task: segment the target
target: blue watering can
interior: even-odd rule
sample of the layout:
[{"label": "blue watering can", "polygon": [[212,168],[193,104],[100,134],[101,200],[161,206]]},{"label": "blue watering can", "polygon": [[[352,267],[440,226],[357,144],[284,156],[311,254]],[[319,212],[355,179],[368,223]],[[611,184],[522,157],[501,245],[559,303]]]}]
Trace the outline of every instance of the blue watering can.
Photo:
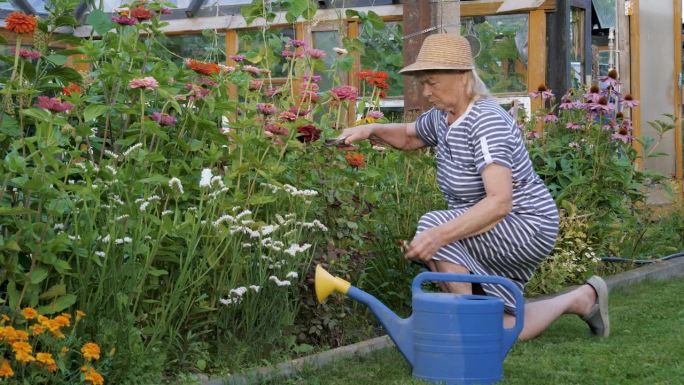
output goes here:
[{"label": "blue watering can", "polygon": [[421,287],[422,283],[431,281],[485,283],[503,285],[515,295],[516,309],[524,309],[523,293],[509,280],[503,277],[441,273],[420,273],[412,283],[413,313],[407,318],[401,319],[376,298],[338,277],[334,277],[318,264],[315,276],[315,289],[318,300],[321,304],[332,292],[337,291],[369,306],[405,358],[413,368],[413,376],[434,383],[453,385],[460,384],[490,384],[500,381],[503,376],[503,360],[523,328],[522,310],[518,312],[515,325],[511,328],[503,328],[504,301],[499,298],[481,295],[460,295],[449,293],[424,292]]}]

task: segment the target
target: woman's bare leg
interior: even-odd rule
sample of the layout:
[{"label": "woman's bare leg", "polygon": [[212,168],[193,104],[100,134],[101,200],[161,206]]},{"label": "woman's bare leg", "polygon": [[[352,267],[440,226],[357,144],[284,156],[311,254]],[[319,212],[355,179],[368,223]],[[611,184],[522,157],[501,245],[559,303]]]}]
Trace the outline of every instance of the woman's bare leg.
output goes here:
[{"label": "woman's bare leg", "polygon": [[[575,314],[584,316],[588,314],[596,300],[597,295],[594,289],[589,285],[582,285],[576,289],[549,299],[525,304],[524,327],[519,336],[519,340],[526,340],[538,336],[563,314]],[[427,264],[431,271],[440,272],[470,274],[469,270],[464,266],[448,262],[432,260]],[[461,294],[472,294],[472,285],[468,283],[447,282],[442,286],[445,291]],[[512,315],[504,314],[504,326],[508,328],[513,327],[516,317]]]}]

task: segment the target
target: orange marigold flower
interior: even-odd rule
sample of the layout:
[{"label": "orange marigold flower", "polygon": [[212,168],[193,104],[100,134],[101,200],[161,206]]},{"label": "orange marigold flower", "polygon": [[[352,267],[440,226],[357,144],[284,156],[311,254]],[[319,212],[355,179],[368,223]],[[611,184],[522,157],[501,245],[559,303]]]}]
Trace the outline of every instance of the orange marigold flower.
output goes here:
[{"label": "orange marigold flower", "polygon": [[41,325],[37,324],[35,324],[30,327],[32,336],[36,336],[42,334],[44,331],[45,333],[45,327]]},{"label": "orange marigold flower", "polygon": [[3,358],[1,363],[0,364],[0,377],[7,378],[11,377],[15,374],[14,373],[12,369],[8,360]]},{"label": "orange marigold flower", "polygon": [[207,63],[192,59],[186,59],[185,63],[187,67],[198,73],[206,75],[210,75],[215,74],[220,72],[220,68],[218,64],[214,63]]},{"label": "orange marigold flower", "polygon": [[32,348],[30,344],[26,342],[22,341],[18,341],[20,342],[15,342],[10,345],[15,353],[27,353],[27,354],[32,352]]},{"label": "orange marigold flower", "polygon": [[84,344],[81,350],[85,359],[88,361],[95,360],[99,360],[100,358],[100,348],[97,344],[90,342],[85,344]]},{"label": "orange marigold flower", "polygon": [[3,327],[0,327],[0,340],[6,341],[11,343],[12,341],[13,343],[16,339],[16,330],[11,326],[7,326]]},{"label": "orange marigold flower", "polygon": [[12,342],[19,341],[28,341],[29,339],[29,333],[23,330],[16,330],[15,333],[14,338]]},{"label": "orange marigold flower", "polygon": [[56,363],[51,353],[42,353],[42,352],[36,354],[36,361],[45,365],[47,370],[52,373],[56,371],[57,369]]},{"label": "orange marigold flower", "polygon": [[36,17],[20,12],[11,12],[5,19],[5,28],[10,31],[21,34],[33,32],[35,30],[37,23]]},{"label": "orange marigold flower", "polygon": [[85,317],[86,315],[86,313],[80,310],[77,310],[76,313],[76,319],[77,321]]},{"label": "orange marigold flower", "polygon": [[79,85],[74,83],[70,83],[70,84],[62,89],[63,94],[67,96],[71,96],[74,93],[82,93],[82,89]]},{"label": "orange marigold flower", "polygon": [[34,309],[30,307],[26,307],[21,310],[22,315],[28,320],[36,318],[38,316],[38,312]]},{"label": "orange marigold flower", "polygon": [[3,314],[1,315],[1,319],[3,323],[9,321],[10,319],[9,315]]},{"label": "orange marigold flower", "polygon": [[104,377],[93,368],[84,366],[80,369],[84,372],[84,380],[89,382],[93,385],[103,385],[104,383]]},{"label": "orange marigold flower", "polygon": [[364,158],[363,154],[357,153],[349,153],[344,155],[347,162],[351,167],[355,168],[359,168],[364,166]]},{"label": "orange marigold flower", "polygon": [[70,318],[71,316],[67,314],[63,314],[59,315],[54,318],[54,322],[61,327],[65,327],[70,326]]}]

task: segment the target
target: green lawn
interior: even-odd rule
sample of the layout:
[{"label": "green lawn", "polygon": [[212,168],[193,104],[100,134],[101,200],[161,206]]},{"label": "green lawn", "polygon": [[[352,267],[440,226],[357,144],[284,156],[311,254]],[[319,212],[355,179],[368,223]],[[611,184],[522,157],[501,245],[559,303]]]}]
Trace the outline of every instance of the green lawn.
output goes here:
[{"label": "green lawn", "polygon": [[[684,278],[668,282],[651,282],[620,289],[611,294],[612,336],[604,339],[592,337],[585,323],[575,316],[565,316],[537,339],[515,344],[505,362],[504,380],[501,384],[509,385],[560,384],[617,384],[621,385],[684,384]],[[274,380],[263,384],[315,385],[408,384],[427,384],[412,378],[410,368],[396,349],[392,348],[376,352],[370,355],[343,360],[317,370],[308,370],[293,378]]]}]

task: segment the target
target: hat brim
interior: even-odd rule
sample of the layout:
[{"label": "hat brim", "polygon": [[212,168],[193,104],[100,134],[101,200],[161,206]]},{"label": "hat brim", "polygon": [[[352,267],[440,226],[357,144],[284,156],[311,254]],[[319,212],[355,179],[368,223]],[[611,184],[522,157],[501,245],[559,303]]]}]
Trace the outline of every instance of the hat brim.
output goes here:
[{"label": "hat brim", "polygon": [[443,63],[420,62],[416,62],[398,71],[399,74],[409,75],[410,73],[423,71],[434,70],[472,70],[475,68],[473,66],[463,65],[447,65]]}]

